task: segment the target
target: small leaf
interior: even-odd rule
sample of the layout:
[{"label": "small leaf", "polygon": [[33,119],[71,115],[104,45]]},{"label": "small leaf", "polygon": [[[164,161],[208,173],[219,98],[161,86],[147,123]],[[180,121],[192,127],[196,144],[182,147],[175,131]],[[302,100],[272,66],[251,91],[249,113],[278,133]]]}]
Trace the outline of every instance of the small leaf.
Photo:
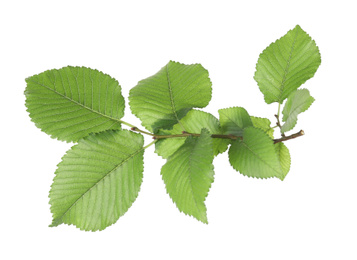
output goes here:
[{"label": "small leaf", "polygon": [[159,72],[152,76],[139,82],[135,87],[130,90],[129,98],[131,111],[142,121],[142,125],[148,130],[155,133],[159,129],[171,129],[173,125],[179,123],[179,120],[185,116],[188,111],[194,107],[202,108],[208,105],[211,98],[212,89],[207,70],[203,68],[200,64],[186,65],[171,61],[165,66]]},{"label": "small leaf", "polygon": [[213,161],[212,139],[209,133],[206,129],[202,129],[200,137],[188,137],[185,142],[173,155],[168,158],[167,162],[162,168],[161,173],[168,193],[180,211],[184,212],[186,214],[194,217],[198,220],[207,223],[206,207],[204,203],[211,185],[214,180]]},{"label": "small leaf", "polygon": [[291,159],[289,151],[285,144],[281,142],[274,144],[277,155],[283,172],[283,178],[281,179],[284,179],[288,173],[290,169],[291,161]]},{"label": "small leaf", "polygon": [[263,118],[251,116],[252,123],[255,128],[257,128],[261,129],[266,133],[273,139],[274,137],[274,130],[271,126],[271,123],[269,119],[265,118]]},{"label": "small leaf", "polygon": [[229,135],[229,134],[237,136],[242,136],[243,132],[243,129],[246,127],[253,126],[251,119],[248,113],[244,108],[240,107],[230,107],[232,108],[227,108],[218,110],[219,114],[219,119],[222,129],[223,133]]},{"label": "small leaf", "polygon": [[287,97],[309,79],[313,77],[318,68],[321,63],[321,58],[318,47],[308,34],[297,25],[293,30],[291,30],[284,36],[268,46],[260,55],[256,66],[256,70],[254,78],[258,84],[261,91],[264,95],[265,102],[269,104],[274,102],[278,102],[282,104]]},{"label": "small leaf", "polygon": [[285,122],[281,129],[282,134],[283,133],[293,129],[295,126],[297,122],[297,116],[308,109],[314,101],[315,99],[312,97],[307,89],[301,89],[292,93],[289,97],[286,103],[282,112],[283,114],[283,122]]},{"label": "small leaf", "polygon": [[26,98],[26,105],[31,118],[38,128],[55,138],[69,142],[76,142],[81,138],[89,134],[104,131],[110,129],[121,129],[121,119],[124,114],[124,99],[121,93],[121,88],[117,81],[109,76],[99,71],[83,67],[73,67],[69,66],[59,69],[49,70],[26,79],[27,87],[25,92]]},{"label": "small leaf", "polygon": [[263,130],[252,127],[246,127],[243,132],[243,140],[237,140],[233,142],[229,150],[229,160],[233,168],[235,169],[244,175],[251,177],[262,178],[277,177],[281,179],[284,177],[274,146],[273,141]]},{"label": "small leaf", "polygon": [[[188,133],[200,133],[202,128],[206,128],[211,134],[222,134],[218,119],[212,115],[208,113],[202,111],[196,110],[192,110],[187,113],[187,115],[181,119],[179,124],[174,125],[172,130],[166,130],[158,133],[161,134],[167,134],[174,135],[182,133],[182,127],[184,127]],[[168,138],[161,140],[156,143],[156,147],[155,152],[159,155],[166,159],[170,156],[185,143],[186,136],[181,138]],[[215,138],[212,140],[213,146],[213,152],[214,156],[227,150],[230,140],[228,139]]]},{"label": "small leaf", "polygon": [[128,210],[137,197],[142,182],[143,162],[143,137],[139,134],[134,133],[126,130],[120,131],[114,131],[108,130],[108,131],[93,135],[88,136],[82,139],[67,152],[59,165],[51,188],[50,195],[51,212],[53,213],[53,221],[51,226],[57,226],[62,223],[69,224],[73,224],[82,230],[90,231],[102,230],[114,223]]}]

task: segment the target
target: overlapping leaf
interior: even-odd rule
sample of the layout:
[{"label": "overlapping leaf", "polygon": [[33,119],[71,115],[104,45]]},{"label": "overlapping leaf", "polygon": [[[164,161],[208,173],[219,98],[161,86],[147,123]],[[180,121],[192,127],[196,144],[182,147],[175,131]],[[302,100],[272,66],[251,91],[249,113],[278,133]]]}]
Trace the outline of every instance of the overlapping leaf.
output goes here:
[{"label": "overlapping leaf", "polygon": [[126,130],[120,131],[116,131],[108,130],[108,131],[93,135],[90,135],[81,140],[67,152],[62,161],[58,166],[49,196],[53,218],[52,226],[57,226],[62,223],[69,224],[73,224],[82,230],[90,231],[101,230],[114,223],[126,212],[135,200],[137,196],[142,182],[143,162],[143,137],[139,134],[134,133]]},{"label": "overlapping leaf", "polygon": [[289,96],[282,112],[283,114],[283,122],[285,122],[281,128],[281,132],[286,132],[293,129],[295,126],[297,122],[297,116],[308,109],[314,101],[315,99],[312,97],[307,89],[299,89],[294,92]]},{"label": "overlapping leaf", "polygon": [[284,179],[288,173],[290,169],[291,161],[291,159],[289,151],[285,144],[281,142],[274,144],[275,149],[280,163],[283,174],[283,178],[281,179]]},{"label": "overlapping leaf", "polygon": [[[200,133],[202,128],[206,128],[211,134],[221,134],[223,133],[217,118],[210,114],[202,111],[196,110],[192,110],[187,113],[187,115],[181,119],[179,124],[174,125],[172,130],[161,131],[160,134],[167,134],[172,135],[181,134],[183,128],[190,133]],[[164,158],[167,158],[171,155],[185,143],[186,136],[181,138],[169,138],[161,140],[156,143],[156,148],[155,152]],[[229,139],[213,138],[212,142],[213,146],[213,153],[215,156],[220,153],[223,153],[228,147]]]},{"label": "overlapping leaf", "polygon": [[308,34],[297,25],[294,29],[289,31],[287,34],[270,45],[261,53],[256,66],[255,78],[261,91],[264,95],[265,102],[269,104],[273,102],[277,102],[281,103],[294,91],[314,75],[321,62],[319,50],[315,43]]},{"label": "overlapping leaf", "polygon": [[166,186],[166,190],[180,211],[194,217],[203,223],[207,223],[206,207],[204,202],[214,178],[214,174],[212,162],[213,158],[212,139],[209,133],[206,129],[202,129],[200,137],[188,137],[183,145],[172,155],[168,159],[166,164],[162,167],[161,174]]},{"label": "overlapping leaf", "polygon": [[235,169],[244,175],[251,177],[262,178],[277,177],[283,180],[284,175],[272,140],[263,130],[252,127],[248,127],[243,130],[243,140],[237,140],[233,142],[229,150],[229,160],[234,169]]},{"label": "overlapping leaf", "polygon": [[271,123],[269,119],[265,118],[263,118],[251,116],[252,123],[255,128],[257,128],[261,129],[266,133],[273,139],[274,137],[274,130],[271,126]]},{"label": "overlapping leaf", "polygon": [[224,134],[229,135],[242,136],[243,132],[243,129],[250,126],[253,126],[251,119],[248,113],[244,108],[240,107],[230,107],[232,108],[227,108],[218,110],[219,114],[219,120]]},{"label": "overlapping leaf", "polygon": [[43,131],[55,138],[70,142],[75,142],[90,133],[99,132],[110,129],[121,129],[120,119],[124,114],[124,100],[121,94],[121,88],[117,81],[109,76],[99,71],[83,67],[73,67],[69,66],[59,69],[49,70],[26,79],[27,87],[25,92],[26,98],[26,105],[33,122]]},{"label": "overlapping leaf", "polygon": [[170,129],[173,125],[177,124],[182,117],[184,117],[189,110],[195,107],[202,108],[208,105],[211,98],[211,82],[208,76],[208,72],[200,64],[186,65],[171,61],[165,66],[159,72],[152,76],[139,82],[138,85],[131,89],[129,97],[131,111],[141,120],[143,126],[151,132],[155,132],[159,129]]}]

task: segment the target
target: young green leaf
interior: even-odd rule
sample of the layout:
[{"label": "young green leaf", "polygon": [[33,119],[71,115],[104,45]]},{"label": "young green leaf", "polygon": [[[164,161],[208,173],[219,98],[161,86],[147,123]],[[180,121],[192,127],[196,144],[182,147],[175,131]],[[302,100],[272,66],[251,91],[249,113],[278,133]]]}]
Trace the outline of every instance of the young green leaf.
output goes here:
[{"label": "young green leaf", "polygon": [[[184,127],[188,133],[200,133],[202,128],[206,128],[211,134],[223,134],[222,130],[219,123],[218,119],[209,113],[197,110],[190,110],[185,117],[181,119],[179,124],[174,125],[172,130],[165,130],[160,133],[165,134],[173,135],[182,133],[182,127]],[[166,159],[170,156],[185,143],[185,137],[180,138],[167,138],[159,141],[155,144],[156,146],[155,152],[159,155]],[[230,140],[228,139],[215,138],[212,140],[213,148],[213,152],[214,156],[227,150]]]},{"label": "young green leaf", "polygon": [[230,107],[232,108],[227,108],[218,110],[219,114],[219,119],[222,129],[223,133],[228,135],[229,134],[237,136],[242,136],[243,132],[243,129],[246,127],[253,126],[251,119],[248,113],[244,108],[240,107]]},{"label": "young green leaf", "polygon": [[263,118],[251,116],[252,123],[255,128],[257,128],[261,129],[266,133],[273,139],[274,137],[274,130],[271,126],[271,123],[269,119],[265,118]]},{"label": "young green leaf", "polygon": [[293,30],[291,30],[284,36],[268,46],[260,55],[256,66],[256,70],[254,78],[258,84],[261,91],[264,95],[265,102],[269,104],[274,102],[278,102],[281,104],[292,92],[298,88],[309,79],[313,77],[321,62],[319,50],[315,43],[308,34],[297,25]]},{"label": "young green leaf", "polygon": [[244,175],[251,177],[262,178],[276,177],[283,179],[284,177],[272,139],[262,130],[254,127],[248,127],[243,130],[243,140],[237,140],[233,142],[229,150],[229,160],[233,168]]},{"label": "young green leaf", "polygon": [[168,158],[167,162],[162,168],[161,173],[168,193],[180,211],[184,212],[186,214],[194,217],[198,220],[207,223],[206,207],[204,202],[210,188],[211,184],[214,180],[213,161],[212,139],[207,129],[202,129],[200,137],[188,137],[185,142],[173,155]]},{"label": "young green leaf", "polygon": [[307,89],[299,89],[294,92],[289,96],[282,112],[283,114],[283,122],[285,122],[281,129],[282,134],[283,133],[293,129],[295,126],[297,122],[297,116],[308,109],[314,101],[315,99],[312,97]]},{"label": "young green leaf", "polygon": [[139,134],[134,133],[126,130],[120,131],[115,131],[109,130],[98,134],[88,136],[82,139],[67,152],[61,163],[59,163],[49,196],[53,218],[52,226],[57,226],[63,223],[68,224],[73,224],[82,230],[91,231],[102,230],[114,223],[128,210],[137,197],[142,182],[143,162],[143,137]]},{"label": "young green leaf", "polygon": [[124,99],[121,93],[121,88],[117,81],[109,76],[99,71],[83,67],[73,67],[70,66],[59,69],[49,70],[26,79],[27,87],[25,92],[26,98],[26,105],[33,122],[43,131],[55,138],[70,142],[76,142],[81,138],[91,133],[99,132],[110,129],[121,129],[121,123],[120,119],[124,114]]},{"label": "young green leaf", "polygon": [[[159,72],[152,76],[139,82],[138,85],[130,90],[129,102],[132,113],[136,115],[142,121],[142,125],[148,130],[155,133],[159,129],[171,129],[173,125],[179,123],[181,118],[185,116],[188,111],[194,107],[202,108],[208,105],[211,98],[212,91],[211,86],[212,85],[207,72],[200,64],[186,65],[171,61],[165,66]],[[182,127],[181,131],[186,130]]]},{"label": "young green leaf", "polygon": [[281,166],[283,173],[283,178],[281,179],[284,179],[288,173],[290,169],[291,161],[291,159],[289,151],[285,144],[281,142],[274,144],[275,149]]}]

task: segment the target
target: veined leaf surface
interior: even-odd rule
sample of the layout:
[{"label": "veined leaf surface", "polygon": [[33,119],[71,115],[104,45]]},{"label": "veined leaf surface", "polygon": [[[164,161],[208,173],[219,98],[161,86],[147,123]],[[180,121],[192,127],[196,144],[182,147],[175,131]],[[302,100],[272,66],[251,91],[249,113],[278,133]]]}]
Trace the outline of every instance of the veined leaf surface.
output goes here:
[{"label": "veined leaf surface", "polygon": [[262,130],[254,127],[246,127],[243,132],[243,140],[237,140],[233,142],[229,150],[229,160],[233,168],[240,172],[242,174],[250,177],[263,178],[277,177],[283,179],[284,175],[279,162],[272,139]]},{"label": "veined leaf surface", "polygon": [[219,119],[222,129],[223,133],[228,135],[229,134],[237,136],[242,136],[243,132],[243,129],[246,127],[253,126],[251,119],[248,113],[244,108],[240,107],[230,107],[232,108],[227,108],[218,110],[219,114]]},{"label": "veined leaf surface", "polygon": [[268,46],[260,55],[256,66],[256,70],[254,78],[258,84],[261,91],[264,95],[265,102],[269,104],[275,102],[281,103],[294,91],[309,79],[313,77],[321,62],[321,58],[318,47],[308,34],[297,25],[293,30],[291,30],[284,36]]},{"label": "veined leaf surface", "polygon": [[285,178],[289,171],[290,170],[291,160],[290,154],[288,149],[284,143],[280,142],[275,144],[274,145],[275,149],[278,156],[279,161],[283,172],[283,179]]},{"label": "veined leaf surface", "polygon": [[209,133],[206,129],[202,129],[200,137],[188,137],[185,142],[173,155],[169,157],[166,164],[162,167],[161,174],[166,186],[166,190],[180,211],[191,216],[204,223],[208,223],[207,220],[206,207],[204,203],[212,182],[214,181],[213,160],[212,139]]},{"label": "veined leaf surface", "polygon": [[[136,115],[141,121],[143,126],[151,132],[155,132],[159,129],[170,129],[173,125],[177,124],[182,117],[184,117],[189,110],[195,107],[200,108],[207,106],[211,98],[212,89],[207,70],[199,64],[186,65],[171,61],[165,66],[159,72],[152,76],[139,82],[138,85],[130,90],[129,102],[132,113]],[[183,127],[181,131],[185,130]]]},{"label": "veined leaf surface", "polygon": [[274,130],[271,126],[271,123],[269,119],[265,118],[263,118],[251,116],[252,123],[255,128],[257,128],[261,129],[266,133],[273,139],[274,137]]},{"label": "veined leaf surface", "polygon": [[43,131],[55,138],[70,142],[75,142],[91,133],[99,132],[110,129],[121,129],[120,119],[124,116],[124,99],[121,93],[121,88],[118,82],[109,76],[99,71],[83,67],[73,67],[69,66],[59,69],[49,70],[26,79],[27,87],[25,92],[26,98],[26,105],[33,122]]},{"label": "veined leaf surface", "polygon": [[288,98],[288,99],[285,104],[283,111],[282,110],[283,116],[283,122],[285,122],[282,127],[281,130],[282,133],[286,132],[293,129],[297,122],[298,113],[299,114],[307,110],[311,105],[314,101],[315,99],[312,97],[307,89],[299,89],[292,93]]},{"label": "veined leaf surface", "polygon": [[[184,127],[188,133],[200,133],[201,129],[205,128],[212,134],[221,134],[223,133],[219,123],[218,119],[209,113],[193,109],[188,112],[186,116],[181,119],[179,124],[174,125],[172,130],[168,130],[160,131],[159,134],[166,134],[173,135],[182,133],[182,127]],[[180,138],[170,138],[159,140],[156,144],[155,152],[164,158],[168,158],[170,156],[184,144],[186,137]],[[212,142],[213,146],[213,152],[214,156],[227,150],[230,139],[213,138]]]},{"label": "veined leaf surface", "polygon": [[143,162],[143,137],[139,134],[134,133],[126,130],[118,131],[109,130],[98,134],[90,135],[82,139],[67,152],[58,166],[49,196],[53,218],[52,226],[57,226],[62,223],[69,224],[73,224],[82,230],[91,231],[102,230],[114,223],[128,210],[137,197],[142,182]]}]

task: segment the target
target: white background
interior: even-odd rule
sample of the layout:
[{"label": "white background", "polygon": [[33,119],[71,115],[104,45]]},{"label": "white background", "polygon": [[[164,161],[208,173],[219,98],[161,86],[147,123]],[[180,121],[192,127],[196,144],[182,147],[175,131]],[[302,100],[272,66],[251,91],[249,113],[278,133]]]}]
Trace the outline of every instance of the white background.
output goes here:
[{"label": "white background", "polygon": [[[1,259],[276,259],[357,259],[357,236],[356,105],[356,30],[357,20],[352,1],[152,1],[2,1],[0,5],[0,86],[1,144],[0,213]],[[206,111],[218,116],[217,109],[233,106],[243,106],[252,115],[270,118],[273,123],[278,104],[266,105],[253,77],[259,53],[272,42],[283,35],[298,24],[309,33],[320,48],[322,63],[315,76],[304,85],[316,100],[309,110],[300,116],[296,130],[303,129],[307,135],[286,143],[292,155],[291,171],[283,182],[277,179],[261,180],[243,177],[229,165],[226,153],[215,158],[215,180],[206,201],[209,225],[205,225],[179,212],[166,193],[160,173],[164,161],[154,153],[152,146],[145,153],[144,180],[138,198],[129,211],[112,226],[101,232],[83,232],[73,226],[62,225],[56,228],[48,228],[51,218],[48,195],[57,164],[71,144],[55,140],[39,130],[30,120],[24,104],[25,78],[52,68],[59,68],[68,65],[96,68],[118,79],[126,99],[129,91],[138,81],[155,73],[171,59],[187,64],[200,63],[209,71],[213,86],[213,97]],[[131,115],[127,105],[124,120],[139,126],[141,122]]]}]

